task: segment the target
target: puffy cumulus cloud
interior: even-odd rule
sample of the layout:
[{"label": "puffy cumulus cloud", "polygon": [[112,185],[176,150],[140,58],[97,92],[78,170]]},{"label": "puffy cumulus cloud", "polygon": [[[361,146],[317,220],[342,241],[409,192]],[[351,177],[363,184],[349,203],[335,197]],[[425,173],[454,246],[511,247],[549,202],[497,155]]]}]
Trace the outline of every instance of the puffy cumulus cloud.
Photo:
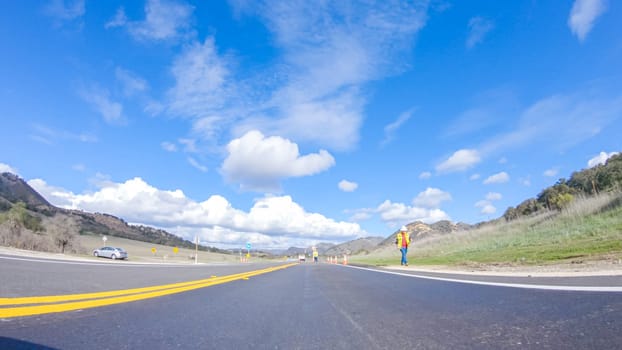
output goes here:
[{"label": "puffy cumulus cloud", "polygon": [[478,151],[473,149],[463,149],[457,151],[451,155],[448,159],[437,165],[436,169],[438,172],[445,173],[453,172],[462,171],[468,170],[481,161],[480,155]]},{"label": "puffy cumulus cloud", "polygon": [[598,165],[604,165],[608,159],[620,153],[618,152],[609,152],[611,153],[604,152],[600,152],[600,153],[589,160],[587,164],[589,169]]},{"label": "puffy cumulus cloud", "polygon": [[448,193],[443,191],[437,188],[429,188],[424,191],[418,194],[416,198],[413,199],[413,205],[428,208],[438,208],[442,202],[447,201],[452,201],[452,196]]},{"label": "puffy cumulus cloud", "polygon": [[286,247],[293,242],[343,241],[361,237],[367,234],[358,224],[330,219],[321,214],[308,212],[289,196],[268,196],[256,199],[251,209],[247,212],[234,208],[227,199],[219,195],[212,195],[206,201],[198,202],[188,199],[181,190],[168,191],[155,188],[140,178],[134,178],[121,183],[105,181],[99,183],[101,187],[95,193],[75,194],[69,191],[49,185],[41,179],[35,179],[27,182],[53,204],[63,208],[84,210],[90,212],[109,213],[130,222],[155,226],[189,239],[199,236],[202,242],[209,242],[220,246],[241,245],[248,241],[269,247],[273,246]]},{"label": "puffy cumulus cloud", "polygon": [[583,41],[591,30],[597,18],[606,11],[606,0],[576,0],[573,5],[568,20],[568,25],[573,33],[577,36],[580,41]]},{"label": "puffy cumulus cloud", "polygon": [[345,180],[343,180],[338,183],[338,187],[341,191],[348,192],[352,192],[354,191],[358,188],[358,184],[354,182],[352,182]]},{"label": "puffy cumulus cloud", "polygon": [[123,8],[119,8],[113,18],[105,24],[106,28],[122,27],[125,26],[133,37],[137,40],[165,40],[177,38],[188,32],[194,7],[180,2],[168,0],[148,0],[145,6],[145,19],[142,21],[129,21]]},{"label": "puffy cumulus cloud", "polygon": [[440,209],[433,209],[409,206],[402,203],[394,203],[389,200],[386,200],[378,206],[374,211],[379,214],[382,220],[391,226],[396,226],[415,221],[421,221],[427,223],[434,223],[441,220],[450,220],[449,216],[443,211]]},{"label": "puffy cumulus cloud", "polygon": [[362,232],[358,224],[343,222],[338,222],[327,218],[320,214],[306,212],[303,207],[294,202],[290,196],[267,196],[257,200],[248,214],[248,223],[246,226],[252,227],[257,231],[274,235],[286,235],[310,238],[326,238],[330,239],[343,238],[351,238],[359,236]]},{"label": "puffy cumulus cloud", "polygon": [[0,163],[0,173],[8,172],[17,175],[19,175],[18,171],[12,167],[7,164],[3,163]]},{"label": "puffy cumulus cloud", "polygon": [[481,200],[475,203],[475,207],[480,208],[480,214],[485,215],[490,215],[496,213],[497,209],[492,202],[497,201],[502,199],[502,194],[495,192],[488,192],[484,200]]},{"label": "puffy cumulus cloud", "polygon": [[256,190],[274,190],[279,188],[279,181],[285,178],[307,176],[321,172],[336,164],[334,159],[326,150],[321,150],[317,153],[301,156],[297,144],[277,136],[265,137],[260,131],[250,131],[240,138],[232,140],[227,146],[227,156],[222,165],[221,170],[226,179],[231,182],[238,182],[243,189]]},{"label": "puffy cumulus cloud", "polygon": [[47,200],[52,204],[59,207],[68,208],[72,208],[72,200],[76,195],[72,192],[66,190],[62,188],[49,185],[42,179],[33,179],[26,182]]},{"label": "puffy cumulus cloud", "polygon": [[490,176],[483,181],[483,184],[496,184],[505,183],[509,181],[510,180],[510,176],[505,172],[499,172],[501,173],[494,174]]},{"label": "puffy cumulus cloud", "polygon": [[489,201],[485,200],[481,200],[481,201],[476,202],[475,207],[481,208],[480,213],[483,215],[489,215],[494,214],[497,210],[495,206]]}]

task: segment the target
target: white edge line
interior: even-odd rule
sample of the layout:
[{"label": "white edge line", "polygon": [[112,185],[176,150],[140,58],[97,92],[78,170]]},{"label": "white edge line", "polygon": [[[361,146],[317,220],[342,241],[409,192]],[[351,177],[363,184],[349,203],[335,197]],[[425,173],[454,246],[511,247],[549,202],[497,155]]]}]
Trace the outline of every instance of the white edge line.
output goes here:
[{"label": "white edge line", "polygon": [[11,260],[27,261],[32,262],[38,262],[60,264],[84,265],[95,266],[125,266],[148,267],[187,267],[205,265],[204,263],[196,264],[187,264],[181,265],[173,264],[151,263],[123,262],[121,261],[114,263],[112,261],[108,262],[100,261],[102,262],[82,262],[66,260],[62,260],[41,258],[30,258],[14,257],[0,256],[0,259]]},{"label": "white edge line", "polygon": [[450,282],[471,284],[491,286],[495,286],[517,288],[546,290],[571,291],[594,292],[622,292],[622,287],[617,287],[611,286],[607,287],[585,286],[567,286],[545,285],[524,284],[512,283],[505,283],[489,282],[447,278],[429,276],[388,271],[376,269],[347,265],[340,265],[345,267],[395,275],[418,278],[434,280]]}]

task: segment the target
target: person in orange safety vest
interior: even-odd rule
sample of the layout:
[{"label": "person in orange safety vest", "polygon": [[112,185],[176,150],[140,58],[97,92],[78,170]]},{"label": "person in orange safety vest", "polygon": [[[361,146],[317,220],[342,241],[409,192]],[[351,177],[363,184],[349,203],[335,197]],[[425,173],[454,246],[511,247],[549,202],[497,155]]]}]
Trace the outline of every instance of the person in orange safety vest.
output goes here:
[{"label": "person in orange safety vest", "polygon": [[406,226],[402,226],[400,230],[397,234],[395,242],[402,255],[401,262],[401,266],[408,266],[407,255],[409,245],[411,242],[410,236],[407,230]]}]

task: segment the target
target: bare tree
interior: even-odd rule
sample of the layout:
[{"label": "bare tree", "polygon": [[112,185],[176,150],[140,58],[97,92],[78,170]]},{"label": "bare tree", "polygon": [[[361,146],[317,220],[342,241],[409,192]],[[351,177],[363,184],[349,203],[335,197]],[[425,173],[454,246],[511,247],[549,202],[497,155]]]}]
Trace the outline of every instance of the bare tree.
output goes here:
[{"label": "bare tree", "polygon": [[78,226],[74,219],[68,216],[56,214],[55,216],[51,218],[46,226],[46,230],[52,238],[55,245],[59,248],[61,253],[64,253],[66,248],[71,247],[74,245],[78,235]]}]

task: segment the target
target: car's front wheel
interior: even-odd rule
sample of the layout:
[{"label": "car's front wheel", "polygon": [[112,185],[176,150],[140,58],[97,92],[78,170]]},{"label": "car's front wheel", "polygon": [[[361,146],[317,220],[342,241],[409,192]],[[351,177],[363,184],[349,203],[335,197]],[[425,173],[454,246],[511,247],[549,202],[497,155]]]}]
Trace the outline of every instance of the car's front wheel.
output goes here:
[{"label": "car's front wheel", "polygon": [[112,254],[111,257],[112,260],[116,260],[117,259],[117,255],[116,254]]}]

